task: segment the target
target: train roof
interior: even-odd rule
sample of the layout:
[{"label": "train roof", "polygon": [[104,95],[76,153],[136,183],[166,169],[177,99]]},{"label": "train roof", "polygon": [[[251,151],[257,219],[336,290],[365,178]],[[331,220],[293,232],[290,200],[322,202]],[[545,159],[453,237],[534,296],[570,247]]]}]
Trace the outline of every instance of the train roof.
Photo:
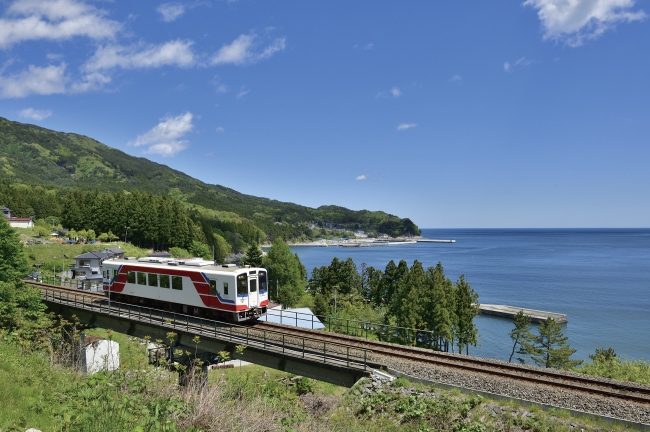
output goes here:
[{"label": "train roof", "polygon": [[216,264],[212,261],[206,261],[199,258],[183,259],[178,259],[151,257],[141,258],[137,259],[133,257],[125,257],[123,258],[116,258],[105,260],[103,264],[108,264],[113,263],[119,265],[125,265],[125,264],[137,266],[182,268],[187,270],[191,270],[229,272],[234,273],[243,270],[264,270],[263,268],[251,267],[241,267],[234,264]]}]

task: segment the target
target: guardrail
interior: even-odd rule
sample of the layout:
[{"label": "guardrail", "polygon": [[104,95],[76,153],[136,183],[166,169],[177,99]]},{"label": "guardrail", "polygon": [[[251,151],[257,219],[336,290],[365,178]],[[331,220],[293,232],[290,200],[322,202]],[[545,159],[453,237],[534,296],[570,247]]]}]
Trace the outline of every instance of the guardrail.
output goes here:
[{"label": "guardrail", "polygon": [[356,320],[338,318],[331,316],[319,316],[306,313],[285,310],[267,309],[267,316],[260,318],[269,322],[269,316],[278,318],[272,322],[305,328],[309,328],[313,330],[324,329],[331,332],[369,339],[402,344],[411,344],[416,341],[416,345],[430,347],[434,339],[433,331],[402,327]]},{"label": "guardrail", "polygon": [[251,346],[317,361],[327,364],[343,365],[349,368],[361,369],[365,371],[369,369],[368,356],[370,350],[307,337],[303,337],[272,330],[265,330],[202,318],[135,305],[112,301],[91,299],[81,294],[64,292],[41,286],[44,300],[50,301],[93,312],[151,324],[173,330],[181,330],[206,337],[247,346]]}]

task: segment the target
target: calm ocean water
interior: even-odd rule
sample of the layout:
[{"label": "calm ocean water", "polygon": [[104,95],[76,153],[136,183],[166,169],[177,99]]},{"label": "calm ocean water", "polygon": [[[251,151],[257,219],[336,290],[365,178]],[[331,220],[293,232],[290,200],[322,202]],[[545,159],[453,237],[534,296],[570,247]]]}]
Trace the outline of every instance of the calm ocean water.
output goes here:
[{"label": "calm ocean water", "polygon": [[[585,359],[598,348],[612,347],[619,354],[631,359],[650,359],[650,229],[423,229],[423,237],[435,239],[456,239],[454,244],[421,243],[413,245],[360,248],[320,247],[292,247],[310,273],[313,268],[329,264],[334,256],[344,259],[351,257],[360,268],[362,262],[383,270],[389,261],[406,260],[410,266],[416,258],[426,267],[442,262],[448,277],[454,281],[463,273],[477,294],[481,303],[503,304],[568,314],[568,322],[563,333],[568,336],[570,345],[578,350],[574,357]],[[476,320],[480,335],[479,346],[470,348],[470,354],[507,360],[511,350],[511,341],[508,334],[513,325],[510,319],[479,315]]]}]

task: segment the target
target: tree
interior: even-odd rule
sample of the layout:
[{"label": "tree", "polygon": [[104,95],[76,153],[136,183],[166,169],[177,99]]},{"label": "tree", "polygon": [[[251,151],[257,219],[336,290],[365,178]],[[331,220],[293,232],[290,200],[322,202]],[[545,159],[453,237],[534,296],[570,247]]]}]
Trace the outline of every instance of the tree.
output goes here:
[{"label": "tree", "polygon": [[561,326],[553,318],[549,318],[540,324],[538,329],[539,335],[534,337],[532,359],[535,363],[546,368],[563,369],[570,369],[583,363],[583,360],[570,360],[570,356],[574,354],[577,350],[570,348],[567,342],[568,337],[563,335],[561,331]]},{"label": "tree", "polygon": [[253,242],[246,251],[246,255],[242,258],[241,262],[245,265],[249,265],[252,267],[262,267],[262,260],[263,256],[262,252],[257,243]]},{"label": "tree", "polygon": [[[515,315],[514,320],[515,328],[510,331],[509,335],[513,341],[512,351],[508,361],[511,362],[515,353],[525,356],[530,356],[530,341],[534,338],[530,331],[531,331],[531,320],[530,316],[524,314],[521,310]],[[518,360],[522,363],[526,363],[523,358],[519,357]]]},{"label": "tree", "polygon": [[194,257],[200,257],[207,260],[212,260],[212,252],[207,245],[196,240],[194,240],[191,245],[189,249],[190,254]]},{"label": "tree", "polygon": [[0,217],[0,281],[9,282],[18,280],[27,275],[29,270],[26,259],[23,253],[23,246],[20,242],[18,234],[12,229],[4,217]]},{"label": "tree", "polygon": [[228,255],[231,253],[231,247],[223,237],[219,234],[213,233],[213,243],[215,259],[216,263],[223,263]]},{"label": "tree", "polygon": [[[301,273],[301,264],[296,255],[292,253],[289,247],[282,239],[278,237],[273,242],[272,246],[267,254],[263,259],[263,265],[268,271],[270,292],[272,299],[279,302],[286,307],[291,307],[298,303],[306,288],[306,282]],[[277,293],[273,288],[275,283],[277,287]]]},{"label": "tree", "polygon": [[478,337],[478,331],[473,321],[475,316],[480,313],[480,306],[478,302],[478,295],[466,281],[464,275],[461,275],[455,286],[455,307],[456,319],[454,327],[454,331],[459,349],[460,354],[464,346],[468,355],[469,353],[469,345],[476,346]]}]

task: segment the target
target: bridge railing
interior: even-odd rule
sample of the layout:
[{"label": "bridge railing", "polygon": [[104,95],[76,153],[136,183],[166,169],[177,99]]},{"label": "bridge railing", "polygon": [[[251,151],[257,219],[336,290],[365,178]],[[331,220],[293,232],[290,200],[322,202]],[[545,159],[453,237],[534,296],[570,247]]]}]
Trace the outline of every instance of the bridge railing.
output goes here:
[{"label": "bridge railing", "polygon": [[61,291],[41,286],[44,299],[80,309],[152,324],[163,328],[188,332],[201,336],[242,345],[261,348],[328,364],[344,365],[351,368],[369,369],[369,350],[348,345],[285,333],[280,331],[256,329],[255,327],[245,326],[135,305],[113,301],[109,303],[107,299],[89,299],[86,295]]}]

